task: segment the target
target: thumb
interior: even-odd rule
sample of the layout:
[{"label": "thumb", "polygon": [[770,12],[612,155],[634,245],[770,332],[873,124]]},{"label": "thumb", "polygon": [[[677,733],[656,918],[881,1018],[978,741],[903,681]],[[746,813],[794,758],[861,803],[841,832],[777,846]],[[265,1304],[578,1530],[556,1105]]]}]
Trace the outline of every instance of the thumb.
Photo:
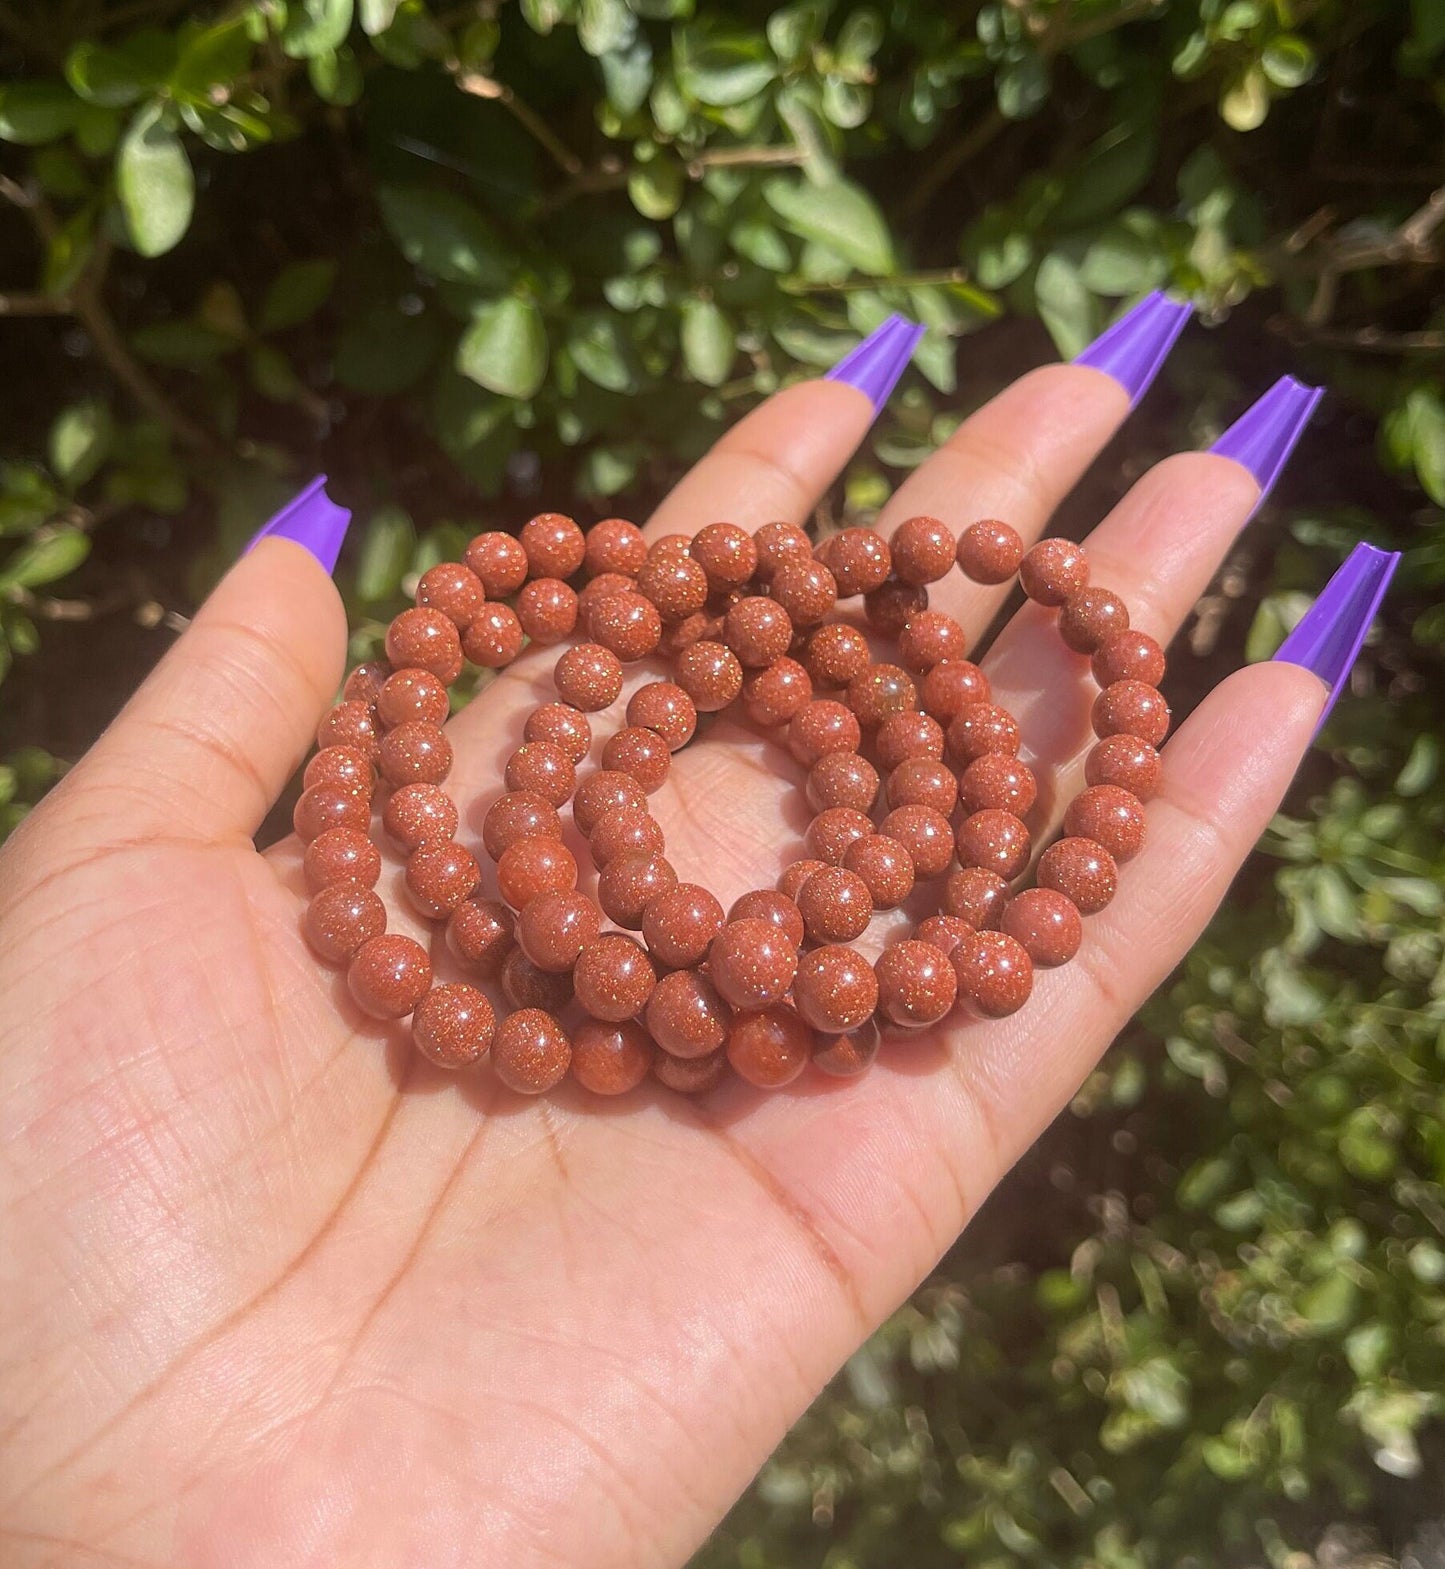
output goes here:
[{"label": "thumb", "polygon": [[223,578],[177,642],[66,782],[64,791],[74,812],[84,799],[102,803],[104,838],[143,839],[157,835],[204,840],[253,835],[304,754],[340,680],[346,645],[346,615],[330,575],[352,515],[327,497],[322,475],[263,527],[237,565]]}]

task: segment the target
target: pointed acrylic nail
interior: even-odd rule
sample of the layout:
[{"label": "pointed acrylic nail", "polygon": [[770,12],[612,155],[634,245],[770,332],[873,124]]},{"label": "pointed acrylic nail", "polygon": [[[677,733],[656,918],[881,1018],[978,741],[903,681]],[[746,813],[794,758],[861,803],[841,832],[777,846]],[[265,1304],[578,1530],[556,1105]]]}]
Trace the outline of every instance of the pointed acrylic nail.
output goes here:
[{"label": "pointed acrylic nail", "polygon": [[333,571],[352,516],[351,512],[333,502],[325,493],[326,475],[321,475],[312,481],[264,525],[247,545],[246,554],[266,537],[286,538],[301,545],[315,557],[329,575]]},{"label": "pointed acrylic nail", "polygon": [[1401,556],[1363,543],[1358,544],[1275,654],[1275,660],[1296,664],[1315,673],[1331,691],[1320,720],[1321,726],[1341,694]]},{"label": "pointed acrylic nail", "polygon": [[1323,395],[1323,389],[1310,387],[1289,376],[1283,377],[1218,438],[1209,451],[1236,460],[1252,474],[1261,489],[1255,511],[1268,496],[1303,433]]},{"label": "pointed acrylic nail", "polygon": [[876,413],[883,406],[900,378],[925,332],[925,328],[896,313],[886,320],[826,374],[825,378],[855,387],[869,397]]},{"label": "pointed acrylic nail", "polygon": [[1192,314],[1192,305],[1172,301],[1155,290],[1083,350],[1072,363],[1093,367],[1109,375],[1125,390],[1132,404],[1136,404],[1151,385]]}]

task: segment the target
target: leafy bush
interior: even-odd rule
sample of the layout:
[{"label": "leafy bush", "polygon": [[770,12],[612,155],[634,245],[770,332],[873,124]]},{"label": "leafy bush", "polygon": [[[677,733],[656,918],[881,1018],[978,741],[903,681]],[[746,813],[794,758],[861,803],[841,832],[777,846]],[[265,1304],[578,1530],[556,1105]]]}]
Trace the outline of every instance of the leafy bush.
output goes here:
[{"label": "leafy bush", "polygon": [[[342,571],[361,654],[418,572],[487,524],[548,505],[638,512],[741,411],[787,380],[826,365],[894,308],[929,327],[911,379],[828,506],[863,521],[973,404],[1047,347],[1071,354],[1132,298],[1157,285],[1191,294],[1212,332],[1190,335],[1131,438],[1145,454],[1206,438],[1279,368],[1327,379],[1336,395],[1288,530],[1270,513],[1251,530],[1193,625],[1179,678],[1196,692],[1239,658],[1268,655],[1343,549],[1361,534],[1407,551],[1386,630],[1361,679],[1390,701],[1347,703],[1325,738],[1346,777],[1301,799],[1221,923],[930,1287],[873,1342],[788,1442],[705,1558],[748,1565],[913,1563],[1156,1565],[1312,1549],[1330,1521],[1374,1525],[1398,1547],[1433,1494],[1445,1276],[1440,686],[1445,633],[1445,395],[1441,395],[1445,0],[887,0],[805,0],[775,9],[743,0],[245,0],[208,9],[165,1],[0,7],[0,198],[10,372],[0,514],[0,828],[4,832],[77,750],[178,618],[275,502],[320,467],[365,520]],[[1024,1235],[1011,1217],[1032,1183],[1047,1224]]]}]

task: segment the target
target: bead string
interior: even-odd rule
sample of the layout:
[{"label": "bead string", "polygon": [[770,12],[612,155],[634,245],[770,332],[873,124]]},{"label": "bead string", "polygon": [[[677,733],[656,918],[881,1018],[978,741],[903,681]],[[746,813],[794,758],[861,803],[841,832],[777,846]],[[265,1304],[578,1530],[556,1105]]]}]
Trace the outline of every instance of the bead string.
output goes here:
[{"label": "bead string", "polygon": [[[1166,663],[1157,641],[1131,628],[1123,601],[1091,583],[1084,550],[1058,538],[1025,549],[1015,529],[990,519],[955,535],[934,517],[908,519],[889,541],[864,528],[842,530],[816,549],[802,528],[773,522],[751,534],[727,522],[648,543],[635,524],[608,518],[585,533],[567,516],[542,513],[514,536],[494,530],[473,538],[462,562],[432,566],[385,635],[386,660],[357,666],[321,727],[294,815],[312,899],[303,924],[317,955],[347,968],[351,996],[373,1018],[411,1018],[414,1042],[431,1061],[456,1069],[489,1055],[499,1077],[517,1092],[541,1094],[569,1076],[599,1095],[623,1093],[649,1075],[686,1094],[709,1090],[730,1070],[759,1087],[781,1087],[811,1063],[833,1076],[861,1072],[878,1051],[881,1025],[908,1031],[939,1023],[959,1002],[978,1016],[1005,1017],[1029,998],[1034,968],[1065,964],[1080,947],[1083,920],[1114,897],[1118,870],[1144,843],[1143,805],[1156,791],[1169,712],[1158,689]],[[807,772],[807,856],[725,910],[704,886],[679,881],[648,803],[704,716],[731,708],[778,737]],[[996,703],[957,620],[928,608],[928,589],[957,565],[972,582],[999,586],[1017,574],[1027,598],[1054,612],[1063,642],[1089,659],[1098,690],[1085,787],[1065,811],[1064,835],[1038,857],[1035,886],[1013,891],[1032,858],[1026,817],[1038,794],[1014,718]],[[448,690],[467,662],[497,671],[531,646],[566,643],[553,671],[557,696],[530,714],[480,834],[502,898],[480,897],[481,865],[456,839],[460,814],[442,786],[451,768]],[[367,835],[378,793],[384,830],[408,855],[404,885],[419,914],[446,922],[448,947],[479,982],[496,982],[512,1011],[500,1017],[473,984],[434,984],[427,949],[386,927],[379,851]],[[876,911],[900,907],[922,881],[939,884],[938,909],[871,963],[853,947]],[[592,773],[577,775],[595,743],[590,718],[619,700],[627,665],[656,655],[672,663],[672,676],[639,686]],[[873,632],[896,640],[899,664],[876,662],[861,630],[834,617],[840,602],[860,597]],[[577,891],[577,861],[560,836],[567,803],[599,875],[596,900]],[[585,1017],[569,1032],[559,1017],[574,999]]]}]

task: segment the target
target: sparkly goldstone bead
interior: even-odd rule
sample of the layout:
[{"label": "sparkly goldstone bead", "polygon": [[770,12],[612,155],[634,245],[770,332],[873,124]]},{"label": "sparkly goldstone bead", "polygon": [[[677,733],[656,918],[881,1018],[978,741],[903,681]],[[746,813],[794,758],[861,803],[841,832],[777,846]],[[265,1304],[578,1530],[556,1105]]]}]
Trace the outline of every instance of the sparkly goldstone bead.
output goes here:
[{"label": "sparkly goldstone bead", "polygon": [[501,973],[503,964],[514,947],[514,919],[511,912],[499,901],[474,897],[466,900],[453,911],[447,923],[446,940],[452,954],[486,980],[495,980]]},{"label": "sparkly goldstone bead", "polygon": [[1085,762],[1085,777],[1089,785],[1113,785],[1127,790],[1142,801],[1148,801],[1157,794],[1162,774],[1162,762],[1155,748],[1137,736],[1118,734],[1101,741],[1088,753]]},{"label": "sparkly goldstone bead", "polygon": [[675,660],[683,651],[698,641],[709,640],[716,641],[721,631],[721,619],[707,612],[699,612],[679,622],[665,625],[658,651],[663,658]]},{"label": "sparkly goldstone bead", "polygon": [[441,726],[449,716],[450,705],[446,687],[432,672],[416,668],[408,668],[393,673],[383,684],[376,697],[377,716],[385,726],[395,727],[411,722],[422,722]]},{"label": "sparkly goldstone bead", "polygon": [[679,883],[655,896],[644,909],[641,930],[643,939],[650,953],[662,964],[672,968],[688,968],[700,964],[725,923],[723,908],[714,895],[705,888],[693,883]]},{"label": "sparkly goldstone bead", "polygon": [[810,770],[823,756],[833,752],[858,752],[862,741],[862,729],[857,717],[844,703],[829,699],[813,699],[795,714],[788,726],[788,748],[794,759]]},{"label": "sparkly goldstone bead", "polygon": [[872,664],[851,681],[847,689],[846,702],[866,730],[875,730],[889,718],[918,709],[918,690],[912,678],[901,666],[885,663]]},{"label": "sparkly goldstone bead", "polygon": [[896,808],[884,818],[879,831],[903,844],[913,861],[917,877],[924,879],[941,876],[953,862],[954,836],[947,817],[932,808],[914,805]]},{"label": "sparkly goldstone bead", "polygon": [[855,940],[865,931],[873,913],[873,902],[864,878],[842,866],[828,866],[809,877],[799,890],[796,902],[803,918],[808,939],[817,943],[846,943]]},{"label": "sparkly goldstone bead", "polygon": [[379,766],[382,777],[391,785],[397,787],[418,783],[439,784],[447,777],[453,762],[452,748],[446,734],[439,726],[421,721],[409,721],[390,730],[382,737],[379,749]]},{"label": "sparkly goldstone bead", "polygon": [[654,898],[678,885],[677,873],[663,856],[627,855],[611,860],[598,877],[598,900],[607,916],[619,925],[632,930],[641,930],[646,908]]},{"label": "sparkly goldstone bead", "polygon": [[879,787],[878,775],[872,764],[859,754],[847,752],[835,752],[822,757],[810,770],[805,788],[806,798],[816,813],[835,807],[847,807],[866,814],[876,799]]},{"label": "sparkly goldstone bead", "polygon": [[632,1020],[613,1022],[589,1018],[582,1021],[572,1033],[571,1075],[583,1088],[594,1094],[611,1097],[627,1093],[645,1080],[652,1066],[655,1049],[645,1030]]},{"label": "sparkly goldstone bead", "polygon": [[966,811],[973,814],[986,809],[1000,809],[1024,818],[1034,805],[1037,797],[1037,784],[1032,771],[1015,757],[995,753],[982,756],[970,763],[958,780],[959,797]]},{"label": "sparkly goldstone bead", "polygon": [[459,825],[457,808],[446,792],[438,785],[421,783],[403,786],[391,792],[384,805],[382,819],[386,832],[406,850],[413,851],[425,843],[450,840],[455,836]]},{"label": "sparkly goldstone bead", "polygon": [[947,740],[949,756],[964,767],[980,756],[994,754],[1013,756],[1017,754],[1021,739],[1018,723],[1004,708],[989,702],[976,702],[963,705],[948,727]]},{"label": "sparkly goldstone bead", "polygon": [[507,1004],[514,1009],[540,1008],[557,1014],[571,1002],[573,995],[573,976],[566,973],[544,971],[530,961],[518,945],[513,945],[503,960],[500,972],[500,987]]},{"label": "sparkly goldstone bead", "polygon": [[898,638],[912,617],[928,608],[928,590],[924,585],[904,583],[891,578],[883,584],[866,595],[864,601],[865,614],[869,624],[885,637]]},{"label": "sparkly goldstone bead", "polygon": [[729,921],[714,939],[708,952],[709,977],[724,1001],[736,1009],[750,1010],[768,1007],[786,996],[797,969],[798,950],[774,924],[758,918]]},{"label": "sparkly goldstone bead", "polygon": [[952,1009],[957,993],[958,979],[948,957],[927,942],[909,939],[884,949],[874,964],[879,992],[879,1011],[895,1024],[905,1028],[922,1028],[938,1022]]},{"label": "sparkly goldstone bead", "polygon": [[873,823],[866,813],[846,807],[833,807],[820,812],[809,827],[805,836],[807,847],[813,856],[830,866],[840,865],[849,846],[858,839],[869,836],[875,831]]},{"label": "sparkly goldstone bead", "polygon": [[588,632],[593,640],[610,651],[626,664],[645,658],[658,648],[663,632],[663,622],[657,607],[640,592],[627,591],[609,595],[594,604],[588,618]]},{"label": "sparkly goldstone bead", "polygon": [[585,713],[600,711],[611,705],[622,694],[623,670],[621,662],[615,654],[597,643],[577,643],[560,656],[554,671],[554,683],[560,699]]},{"label": "sparkly goldstone bead", "polygon": [[317,892],[308,906],[304,920],[304,931],[310,945],[321,958],[332,963],[347,961],[367,942],[385,931],[386,909],[379,896],[370,888],[355,882],[345,882],[326,887]]},{"label": "sparkly goldstone bead", "polygon": [[304,790],[293,808],[293,829],[304,843],[309,843],[328,830],[348,828],[363,832],[368,828],[371,815],[370,796],[347,788],[322,784]]},{"label": "sparkly goldstone bead", "polygon": [[386,654],[394,669],[413,667],[428,670],[446,685],[454,682],[462,669],[463,653],[457,627],[450,619],[439,611],[423,608],[414,608],[401,613],[392,620],[386,635]]},{"label": "sparkly goldstone bead", "polygon": [[960,939],[949,957],[957,978],[959,999],[986,1018],[1002,1018],[1018,1010],[1027,1000],[1032,988],[1033,968],[1028,953],[1017,940],[998,931],[978,931]]},{"label": "sparkly goldstone bead", "polygon": [[758,565],[757,550],[750,533],[734,524],[719,522],[706,525],[691,540],[690,554],[704,569],[711,589],[715,591],[737,588],[753,577]]},{"label": "sparkly goldstone bead", "polygon": [[985,809],[970,815],[959,824],[956,836],[957,853],[961,865],[978,867],[995,872],[1006,880],[1017,878],[1027,867],[1030,854],[1030,836],[1026,825],[1012,813],[997,809]]},{"label": "sparkly goldstone bead", "polygon": [[761,889],[748,892],[738,898],[728,912],[728,919],[732,921],[755,919],[766,921],[780,931],[795,949],[801,947],[805,934],[804,923],[795,901],[784,894],[773,890]]},{"label": "sparkly goldstone bead", "polygon": [[416,606],[437,610],[451,620],[458,629],[464,629],[481,609],[486,597],[483,583],[474,571],[462,563],[445,561],[428,568],[419,578],[415,594]]},{"label": "sparkly goldstone bead", "polygon": [[1060,611],[1059,632],[1066,645],[1078,653],[1092,655],[1108,637],[1129,627],[1129,613],[1122,599],[1110,591],[1096,587],[1089,587],[1069,596]]},{"label": "sparkly goldstone bead", "polygon": [[812,544],[805,530],[792,523],[779,521],[765,524],[755,532],[753,538],[757,553],[756,579],[766,585],[782,566],[793,562],[808,561],[812,556]]},{"label": "sparkly goldstone bead", "polygon": [[927,918],[919,924],[915,933],[916,940],[930,944],[946,956],[950,955],[960,941],[978,928],[960,916],[940,913]]},{"label": "sparkly goldstone bead", "polygon": [[661,787],[670,772],[671,755],[667,743],[652,730],[639,726],[626,726],[609,738],[603,749],[602,763],[605,770],[622,772],[634,778],[645,792],[652,793]]},{"label": "sparkly goldstone bead", "polygon": [[830,945],[815,949],[801,958],[794,984],[794,1000],[799,1013],[813,1028],[830,1034],[852,1032],[870,1020],[878,1001],[878,984],[872,966],[850,946]]},{"label": "sparkly goldstone bead", "polygon": [[349,746],[328,746],[317,752],[306,765],[303,776],[303,784],[306,789],[321,785],[328,785],[360,794],[370,795],[376,784],[375,772],[370,758],[362,752]]},{"label": "sparkly goldstone bead", "polygon": [[923,585],[942,579],[954,565],[957,545],[952,531],[936,517],[919,516],[907,520],[898,527],[891,539],[893,572],[904,584]]},{"label": "sparkly goldstone bead", "polygon": [[674,532],[659,537],[649,542],[648,553],[649,560],[667,557],[681,557],[690,559],[691,535],[679,532]]},{"label": "sparkly goldstone bead", "polygon": [[465,658],[473,664],[486,669],[500,669],[510,665],[520,653],[525,635],[518,614],[509,606],[488,601],[462,634],[462,647]]},{"label": "sparkly goldstone bead", "polygon": [[361,662],[348,674],[341,693],[344,700],[361,702],[373,706],[381,686],[392,672],[389,662],[385,660]]},{"label": "sparkly goldstone bead", "polygon": [[1005,582],[1019,570],[1024,554],[1023,541],[1016,530],[1002,521],[989,519],[980,521],[965,529],[958,542],[956,560],[963,573],[974,582],[985,585],[997,585]]},{"label": "sparkly goldstone bead", "polygon": [[652,1069],[654,1077],[667,1088],[677,1093],[698,1096],[705,1094],[717,1087],[729,1070],[726,1051],[721,1047],[698,1058],[686,1059],[660,1051],[655,1054]]},{"label": "sparkly goldstone bead", "polygon": [[703,610],[707,600],[708,588],[707,576],[701,565],[686,555],[652,555],[637,574],[637,590],[655,605],[665,623],[678,623]]},{"label": "sparkly goldstone bead", "polygon": [[544,1009],[530,1008],[520,1010],[503,1019],[496,1029],[491,1050],[491,1061],[498,1080],[518,1094],[539,1095],[554,1087],[566,1077],[571,1061],[571,1045],[566,1032],[556,1017]]},{"label": "sparkly goldstone bead", "polygon": [[452,841],[423,843],[409,857],[405,874],[405,884],[412,903],[421,914],[433,919],[446,918],[475,889],[480,879],[480,868],[472,854]]},{"label": "sparkly goldstone bead", "polygon": [[656,972],[647,954],[634,939],[617,933],[608,933],[598,937],[584,948],[575,965],[572,978],[578,1004],[594,1018],[615,1023],[634,1018],[645,1008],[656,984]]},{"label": "sparkly goldstone bead", "polygon": [[1156,748],[1168,732],[1170,711],[1162,695],[1153,687],[1134,680],[1125,680],[1113,684],[1099,693],[1093,706],[1091,717],[1096,735],[1102,740],[1119,734],[1138,737]]},{"label": "sparkly goldstone bead", "polygon": [[1045,540],[1031,548],[1023,557],[1019,569],[1020,583],[1026,595],[1035,602],[1050,607],[1062,606],[1070,595],[1078,592],[1087,585],[1089,576],[1087,557],[1081,547],[1069,541],[1055,538]]},{"label": "sparkly goldstone bead", "polygon": [[559,808],[570,798],[576,783],[575,764],[562,748],[546,741],[526,741],[512,752],[505,765],[504,781],[509,792],[529,792],[540,796]]},{"label": "sparkly goldstone bead", "polygon": [[945,745],[945,733],[941,724],[927,714],[914,712],[895,715],[880,726],[873,743],[879,763],[890,772],[911,759],[943,760]]},{"label": "sparkly goldstone bead", "polygon": [[641,529],[629,521],[617,517],[597,521],[586,531],[584,547],[584,564],[591,579],[606,573],[635,576],[647,559],[648,547]]},{"label": "sparkly goldstone bead", "polygon": [[804,629],[816,626],[823,622],[836,606],[838,595],[836,580],[826,566],[817,561],[800,561],[785,565],[774,574],[770,587],[770,595],[784,608],[794,628]]},{"label": "sparkly goldstone bead", "polygon": [[381,870],[381,855],[365,831],[348,828],[334,828],[321,833],[307,846],[304,856],[303,869],[308,890],[314,893],[339,883],[354,882],[366,887],[373,887],[379,878]]},{"label": "sparkly goldstone bead", "polygon": [[572,804],[573,817],[577,827],[584,836],[588,836],[603,818],[630,808],[646,809],[646,796],[640,785],[629,775],[613,770],[602,769],[582,779],[574,792]]},{"label": "sparkly goldstone bead", "polygon": [[546,800],[529,792],[509,792],[493,803],[484,816],[482,827],[483,844],[488,856],[495,861],[508,849],[520,840],[536,837],[559,838],[561,833],[561,820],[555,808]]},{"label": "sparkly goldstone bead", "polygon": [[570,636],[576,627],[579,615],[577,593],[569,586],[557,578],[533,578],[519,593],[515,608],[524,633],[531,642],[540,646],[551,646]]},{"label": "sparkly goldstone bead", "polygon": [[967,652],[967,640],[962,626],[952,617],[940,612],[928,610],[913,616],[900,634],[898,641],[899,658],[907,669],[922,675],[948,659],[963,660]]},{"label": "sparkly goldstone bead", "polygon": [[635,591],[636,583],[632,576],[609,572],[604,572],[590,579],[578,594],[578,625],[587,628],[593,607],[602,599],[612,594]]},{"label": "sparkly goldstone bead", "polygon": [[814,1030],[811,1060],[814,1067],[830,1078],[852,1078],[864,1073],[876,1058],[881,1042],[881,1034],[875,1021],[869,1019],[851,1032],[834,1034]]},{"label": "sparkly goldstone bead", "polygon": [[500,531],[488,531],[475,536],[468,545],[465,554],[466,564],[482,582],[488,600],[504,598],[518,591],[526,581],[528,570],[526,551],[514,536]]},{"label": "sparkly goldstone bead", "polygon": [[888,579],[892,565],[892,553],[887,541],[871,530],[859,527],[850,527],[835,534],[822,543],[819,554],[821,560],[833,575],[839,598],[848,598],[865,594],[881,586]]},{"label": "sparkly goldstone bead", "polygon": [[589,839],[589,853],[599,872],[615,859],[628,854],[661,855],[665,849],[665,836],[660,825],[645,808],[628,807],[603,817],[594,827]]},{"label": "sparkly goldstone bead", "polygon": [[675,668],[677,683],[689,694],[699,712],[717,712],[733,701],[741,692],[743,680],[742,666],[731,650],[722,643],[701,639],[687,648],[678,657]]},{"label": "sparkly goldstone bead", "polygon": [[593,900],[574,890],[545,892],[530,900],[517,916],[516,935],[523,952],[541,970],[560,973],[571,971],[584,948],[597,939],[601,926],[601,913]]},{"label": "sparkly goldstone bead", "polygon": [[681,1058],[700,1058],[718,1050],[725,1042],[730,1019],[729,1010],[710,981],[697,971],[676,970],[660,978],[648,1001],[645,1016],[647,1027],[657,1045],[670,1055]]},{"label": "sparkly goldstone bead", "polygon": [[526,556],[530,577],[567,579],[581,568],[585,555],[585,537],[575,521],[561,514],[543,513],[529,520],[520,530],[519,541]]},{"label": "sparkly goldstone bead", "polygon": [[743,708],[751,722],[765,728],[773,728],[788,723],[812,700],[813,690],[812,682],[804,666],[790,657],[785,656],[776,660],[768,667],[745,678],[742,693]]},{"label": "sparkly goldstone bead", "polygon": [[867,887],[875,909],[892,909],[902,904],[912,891],[916,877],[912,856],[904,845],[884,834],[876,833],[854,841],[845,852],[842,865],[847,870],[859,876]]},{"label": "sparkly goldstone bead", "polygon": [[1165,673],[1166,665],[1164,652],[1158,642],[1147,634],[1131,628],[1109,633],[1093,654],[1091,667],[1094,678],[1102,689],[1122,680],[1136,680],[1157,688]]},{"label": "sparkly goldstone bead", "polygon": [[913,804],[928,806],[947,815],[952,812],[958,801],[958,782],[952,770],[944,764],[927,758],[913,758],[900,764],[890,773],[887,788],[887,798],[890,809]]},{"label": "sparkly goldstone bead", "polygon": [[967,704],[988,702],[991,696],[990,684],[981,669],[969,659],[944,659],[927,672],[920,685],[920,703],[926,713],[945,725],[952,721]]},{"label": "sparkly goldstone bead", "polygon": [[944,912],[966,921],[974,929],[996,928],[1008,898],[1008,883],[996,872],[978,867],[966,867],[950,873],[944,884],[942,903]]},{"label": "sparkly goldstone bead", "polygon": [[370,702],[357,699],[347,699],[335,704],[322,721],[317,732],[317,745],[324,750],[342,746],[355,751],[371,762],[375,763],[379,750],[379,734],[377,720]]},{"label": "sparkly goldstone bead", "polygon": [[540,706],[529,715],[524,728],[524,739],[529,742],[545,742],[561,749],[575,766],[583,761],[590,750],[592,739],[591,727],[585,715],[567,703],[551,702]]},{"label": "sparkly goldstone bead", "polygon": [[1056,967],[1065,963],[1075,955],[1082,941],[1082,922],[1077,908],[1062,894],[1047,888],[1025,889],[1009,901],[1000,920],[1000,929],[1024,946],[1034,965],[1040,967]]},{"label": "sparkly goldstone bead", "polygon": [[1117,888],[1117,869],[1113,858],[1105,848],[1089,839],[1070,837],[1058,840],[1045,851],[1039,861],[1037,876],[1039,885],[1065,895],[1084,915],[1096,913],[1110,902]]},{"label": "sparkly goldstone bead", "polygon": [[783,896],[795,901],[799,890],[808,877],[828,864],[814,858],[805,858],[791,863],[780,875],[778,881],[778,890]]},{"label": "sparkly goldstone bead", "polygon": [[503,852],[497,863],[497,882],[502,898],[514,909],[521,909],[532,898],[545,891],[568,891],[576,886],[577,866],[572,853],[560,840],[538,837],[519,840]]},{"label": "sparkly goldstone bead", "polygon": [[348,970],[348,987],[357,1006],[370,1016],[381,1019],[400,1018],[412,1012],[431,985],[431,967],[426,951],[414,940],[399,934],[383,932],[366,940],[355,953]]},{"label": "sparkly goldstone bead", "polygon": [[739,1077],[758,1088],[775,1089],[787,1085],[802,1073],[810,1060],[813,1032],[792,1007],[772,1006],[763,1010],[736,1015],[731,1023],[726,1046],[728,1060]]},{"label": "sparkly goldstone bead", "polygon": [[1088,787],[1077,796],[1065,812],[1064,829],[1067,835],[1089,839],[1101,844],[1119,863],[1133,858],[1144,845],[1146,828],[1145,815],[1137,797],[1119,786],[1101,785]]},{"label": "sparkly goldstone bead", "polygon": [[744,667],[753,668],[765,667],[787,654],[792,642],[793,627],[784,610],[771,598],[761,595],[744,597],[729,609],[724,618],[723,639]]},{"label": "sparkly goldstone bead", "polygon": [[803,661],[812,679],[820,688],[842,688],[869,665],[871,656],[867,639],[859,629],[837,622],[832,622],[818,627],[808,635],[803,655]]},{"label": "sparkly goldstone bead", "polygon": [[641,686],[628,701],[626,715],[628,725],[649,729],[658,734],[672,751],[678,750],[693,738],[697,723],[697,710],[692,700],[680,686],[670,681],[654,681]]},{"label": "sparkly goldstone bead", "polygon": [[446,1069],[457,1069],[474,1063],[486,1055],[493,1041],[496,1024],[494,1012],[487,998],[473,987],[463,984],[446,984],[433,987],[417,1006],[412,1019],[413,1039],[419,1050],[434,1063]]}]

